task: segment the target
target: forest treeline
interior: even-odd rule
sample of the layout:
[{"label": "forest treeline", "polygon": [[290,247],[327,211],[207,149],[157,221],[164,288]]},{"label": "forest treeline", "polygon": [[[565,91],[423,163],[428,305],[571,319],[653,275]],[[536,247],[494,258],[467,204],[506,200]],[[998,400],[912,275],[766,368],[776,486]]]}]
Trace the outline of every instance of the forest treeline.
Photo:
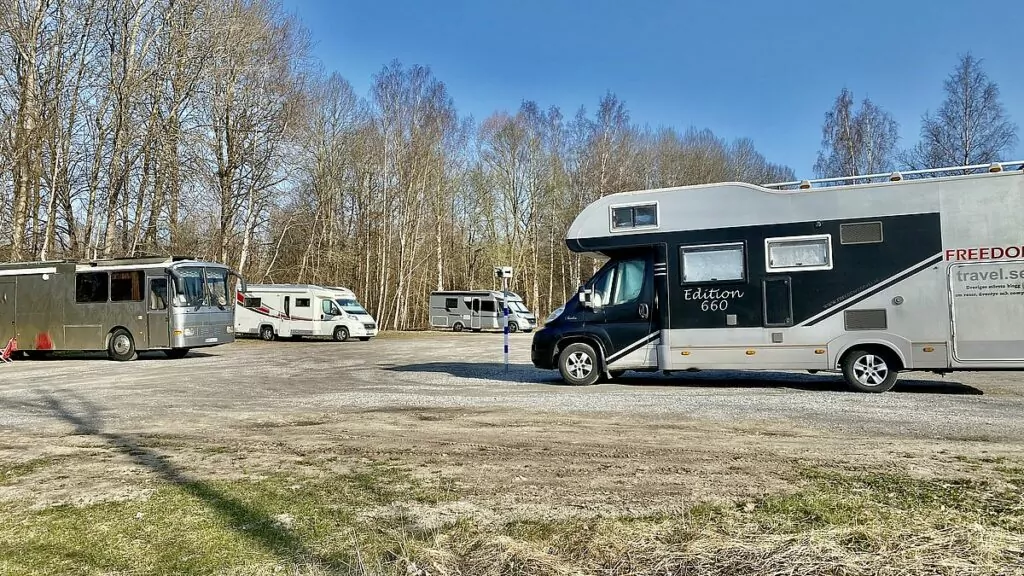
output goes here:
[{"label": "forest treeline", "polygon": [[[512,287],[541,315],[562,303],[593,270],[593,261],[565,250],[564,232],[581,208],[600,196],[625,190],[736,180],[760,183],[794,179],[792,169],[769,162],[748,139],[728,141],[707,130],[650,129],[632,122],[625,104],[611,92],[580,109],[565,111],[533,102],[477,120],[461,114],[443,82],[424,66],[389,63],[374,76],[368,94],[357,94],[345,78],[324,71],[312,56],[307,29],[274,0],[0,0],[0,258],[9,261],[181,254],[229,263],[251,282],[303,282],[351,286],[384,328],[418,328],[426,323],[427,294],[433,289],[496,288],[491,267],[509,264],[517,269]],[[864,139],[884,112],[857,115],[851,97],[827,123],[818,172],[830,173],[878,155],[877,145]],[[842,150],[834,154],[827,141],[829,122]],[[895,144],[885,152],[887,161],[896,161]],[[932,162],[921,147],[914,160]]]}]

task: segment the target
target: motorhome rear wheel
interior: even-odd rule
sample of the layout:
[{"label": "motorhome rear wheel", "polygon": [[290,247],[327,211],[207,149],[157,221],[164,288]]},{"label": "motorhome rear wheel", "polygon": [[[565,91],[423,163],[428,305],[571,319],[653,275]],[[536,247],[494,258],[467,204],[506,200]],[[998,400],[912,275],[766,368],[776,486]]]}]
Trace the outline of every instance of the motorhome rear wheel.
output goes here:
[{"label": "motorhome rear wheel", "polygon": [[457,322],[453,324],[452,329],[455,332],[460,332],[463,330],[464,326],[461,322]]},{"label": "motorhome rear wheel", "polygon": [[897,379],[897,367],[891,360],[889,355],[873,350],[854,350],[845,356],[842,363],[843,373],[847,383],[852,390],[863,392],[884,392],[890,390],[894,385]]}]

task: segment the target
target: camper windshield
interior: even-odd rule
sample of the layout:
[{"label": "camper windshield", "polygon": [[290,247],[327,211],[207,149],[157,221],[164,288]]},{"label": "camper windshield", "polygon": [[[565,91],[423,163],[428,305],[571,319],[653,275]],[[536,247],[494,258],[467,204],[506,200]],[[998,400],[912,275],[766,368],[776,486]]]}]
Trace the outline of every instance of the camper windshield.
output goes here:
[{"label": "camper windshield", "polygon": [[183,267],[175,269],[175,293],[174,304],[181,306],[197,306],[202,304],[205,294],[205,282],[202,268],[198,267]]},{"label": "camper windshield", "polygon": [[508,304],[509,308],[514,311],[524,313],[528,313],[529,311],[527,307],[523,303],[519,301],[509,301]]},{"label": "camper windshield", "polygon": [[367,312],[356,299],[346,298],[337,298],[335,301],[343,310],[351,314],[369,315]]},{"label": "camper windshield", "polygon": [[175,269],[175,305],[196,307],[203,305],[225,307],[233,305],[233,299],[229,293],[228,272],[226,268],[209,267],[205,269],[201,267],[181,267]]}]

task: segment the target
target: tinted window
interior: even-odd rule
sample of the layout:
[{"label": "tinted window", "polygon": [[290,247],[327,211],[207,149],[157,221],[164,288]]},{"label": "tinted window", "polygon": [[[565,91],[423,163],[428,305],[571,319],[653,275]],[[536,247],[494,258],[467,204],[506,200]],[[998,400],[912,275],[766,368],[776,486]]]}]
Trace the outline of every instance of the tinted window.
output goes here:
[{"label": "tinted window", "polygon": [[497,312],[497,307],[496,302],[492,300],[481,300],[481,312]]},{"label": "tinted window", "polygon": [[105,272],[95,272],[91,273],[81,273],[76,275],[76,302],[81,303],[87,303],[106,302],[108,299],[108,274]]},{"label": "tinted window", "polygon": [[310,299],[306,298],[296,298],[295,304],[297,308],[306,308],[310,307]]},{"label": "tinted window", "polygon": [[243,301],[243,306],[249,308],[258,308],[262,305],[261,298],[257,297],[245,297]]},{"label": "tinted window", "polygon": [[617,208],[613,208],[612,214],[613,222],[613,228],[628,228],[633,227],[633,211],[632,207],[619,207]]},{"label": "tinted window", "polygon": [[612,210],[612,229],[625,229],[637,227],[658,227],[658,215],[657,204],[642,204],[644,205],[614,207]]},{"label": "tinted window", "polygon": [[725,281],[739,281],[744,279],[744,252],[742,243],[730,244],[680,247],[680,252],[682,283],[701,283]]},{"label": "tinted window", "polygon": [[122,301],[143,301],[143,287],[144,277],[143,272],[139,271],[110,272],[110,300],[115,302]]},{"label": "tinted window", "polygon": [[458,308],[458,298],[445,298],[445,307],[449,310],[453,309]]}]

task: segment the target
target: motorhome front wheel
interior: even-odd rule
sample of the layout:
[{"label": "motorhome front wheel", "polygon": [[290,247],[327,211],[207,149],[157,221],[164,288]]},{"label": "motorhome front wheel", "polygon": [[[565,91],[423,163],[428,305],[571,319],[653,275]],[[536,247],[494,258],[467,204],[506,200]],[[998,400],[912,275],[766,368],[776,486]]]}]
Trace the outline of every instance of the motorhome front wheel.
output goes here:
[{"label": "motorhome front wheel", "polygon": [[601,374],[597,356],[593,347],[584,343],[575,343],[566,347],[559,355],[559,370],[565,382],[572,385],[590,385],[595,383]]}]

